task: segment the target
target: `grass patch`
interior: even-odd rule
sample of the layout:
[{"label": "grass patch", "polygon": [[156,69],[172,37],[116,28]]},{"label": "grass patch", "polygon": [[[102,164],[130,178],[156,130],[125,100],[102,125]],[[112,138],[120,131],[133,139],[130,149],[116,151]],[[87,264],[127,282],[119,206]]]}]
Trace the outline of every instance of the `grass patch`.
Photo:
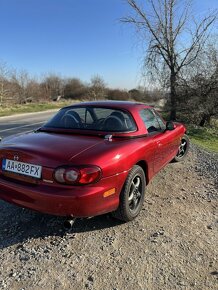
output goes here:
[{"label": "grass patch", "polygon": [[71,104],[74,102],[71,100],[69,101],[52,102],[42,103],[32,103],[21,105],[15,105],[12,107],[0,107],[0,117],[13,115],[16,114],[27,113],[44,111],[54,109],[58,109]]},{"label": "grass patch", "polygon": [[209,128],[205,127],[198,127],[191,125],[189,125],[187,126],[188,130],[188,134],[191,140],[191,142],[202,147],[207,150],[210,151],[218,153],[218,127]]}]

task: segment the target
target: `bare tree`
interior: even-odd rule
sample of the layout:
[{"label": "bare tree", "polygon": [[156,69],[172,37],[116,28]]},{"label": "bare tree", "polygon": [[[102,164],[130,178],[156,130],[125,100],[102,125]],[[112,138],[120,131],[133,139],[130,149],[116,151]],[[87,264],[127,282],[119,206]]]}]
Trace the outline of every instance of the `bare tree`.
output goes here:
[{"label": "bare tree", "polygon": [[64,97],[67,98],[76,99],[80,99],[84,97],[88,89],[82,82],[80,79],[76,78],[70,78],[65,80],[64,93]]},{"label": "bare tree", "polygon": [[204,51],[201,52],[196,59],[192,64],[191,68],[187,68],[183,75],[179,81],[179,93],[181,108],[183,108],[186,113],[191,121],[198,125],[203,126],[210,123],[212,117],[218,117],[218,51],[218,47],[216,44],[214,38],[214,43],[207,45]]},{"label": "bare tree", "polygon": [[107,99],[110,100],[118,100],[125,101],[130,99],[130,95],[127,91],[119,89],[107,89]]},{"label": "bare tree", "polygon": [[28,72],[24,70],[19,71],[15,70],[14,70],[11,76],[10,81],[12,90],[12,94],[13,98],[17,99],[17,102],[21,104],[26,103],[27,101],[28,96],[27,93],[27,87],[30,81],[30,78]]},{"label": "bare tree", "polygon": [[59,96],[63,96],[64,94],[64,83],[63,79],[59,76],[55,74],[47,74],[49,75],[45,76],[43,81],[41,85],[45,91],[45,93],[48,99],[52,100],[56,100]]},{"label": "bare tree", "polygon": [[104,81],[100,76],[96,75],[91,78],[91,82],[89,92],[90,99],[96,100],[99,99],[104,99],[105,97],[106,85]]},{"label": "bare tree", "polygon": [[8,78],[10,74],[10,70],[5,62],[1,62],[0,65],[0,106],[3,106],[4,101],[6,101],[6,99],[9,93],[8,83]]},{"label": "bare tree", "polygon": [[26,93],[27,101],[30,102],[36,102],[42,100],[44,100],[44,96],[43,91],[39,83],[36,79],[32,78],[31,78],[28,83],[26,87]]},{"label": "bare tree", "polygon": [[217,11],[204,17],[203,19],[197,21],[192,18],[190,12],[191,0],[144,0],[144,5],[139,5],[143,1],[131,0],[126,0],[134,12],[134,16],[129,16],[122,19],[123,22],[133,24],[142,35],[147,42],[147,47],[146,52],[145,63],[148,69],[155,70],[164,70],[167,77],[170,90],[171,119],[176,120],[177,102],[177,91],[176,93],[177,82],[179,75],[184,68],[191,65],[202,49],[209,35],[210,31],[209,29],[216,19],[217,15]]}]

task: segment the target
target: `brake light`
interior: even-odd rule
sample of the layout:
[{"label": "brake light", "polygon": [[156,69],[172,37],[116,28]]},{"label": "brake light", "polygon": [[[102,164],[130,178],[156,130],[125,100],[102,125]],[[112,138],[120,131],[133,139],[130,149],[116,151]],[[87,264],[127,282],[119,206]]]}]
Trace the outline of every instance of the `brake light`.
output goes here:
[{"label": "brake light", "polygon": [[100,168],[96,167],[84,167],[86,168],[82,168],[80,171],[81,174],[79,182],[81,184],[85,184],[92,183],[99,179],[101,172]]},{"label": "brake light", "polygon": [[54,179],[59,183],[71,185],[79,185],[88,184],[96,182],[100,179],[101,175],[101,170],[99,167],[95,166],[81,166],[79,167],[61,167],[57,168],[54,172]]}]

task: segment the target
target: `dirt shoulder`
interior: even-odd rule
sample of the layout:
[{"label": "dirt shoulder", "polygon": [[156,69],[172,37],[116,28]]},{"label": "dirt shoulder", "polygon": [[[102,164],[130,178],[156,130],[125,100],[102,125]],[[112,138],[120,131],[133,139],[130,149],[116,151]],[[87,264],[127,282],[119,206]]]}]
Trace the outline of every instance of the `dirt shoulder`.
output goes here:
[{"label": "dirt shoulder", "polygon": [[218,194],[216,181],[217,177],[217,154],[208,154],[194,146],[191,151],[185,161],[181,163],[171,163],[156,176],[147,188],[143,210],[138,218],[134,221],[126,224],[121,223],[106,215],[86,220],[77,220],[72,231],[68,233],[64,232],[62,227],[63,219],[33,212],[13,206],[1,201],[0,206],[0,289],[30,289],[34,290],[49,289],[106,289],[117,290],[158,289],[162,290],[189,289],[218,289],[218,234]]}]

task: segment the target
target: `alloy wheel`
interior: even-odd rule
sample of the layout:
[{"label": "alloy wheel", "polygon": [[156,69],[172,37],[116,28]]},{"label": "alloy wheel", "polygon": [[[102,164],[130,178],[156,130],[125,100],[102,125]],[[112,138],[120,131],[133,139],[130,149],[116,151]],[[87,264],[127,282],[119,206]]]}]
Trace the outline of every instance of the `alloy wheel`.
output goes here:
[{"label": "alloy wheel", "polygon": [[140,201],[142,194],[142,184],[140,176],[136,175],[132,180],[129,193],[128,201],[130,210],[133,212],[135,212],[137,209],[140,202]]}]

